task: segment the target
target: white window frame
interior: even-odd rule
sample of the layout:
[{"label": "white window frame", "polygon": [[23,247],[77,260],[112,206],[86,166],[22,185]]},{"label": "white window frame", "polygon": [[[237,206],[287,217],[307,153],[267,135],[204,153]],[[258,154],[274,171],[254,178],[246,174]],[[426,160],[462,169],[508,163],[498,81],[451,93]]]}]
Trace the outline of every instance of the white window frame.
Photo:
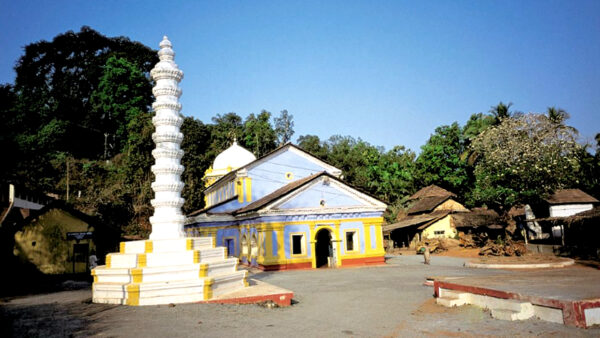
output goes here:
[{"label": "white window frame", "polygon": [[[289,234],[290,251],[290,255],[291,257],[295,257],[306,256],[306,234],[303,232],[293,232]],[[297,254],[294,253],[294,236],[301,236],[300,243],[301,248],[300,246],[301,253]]]},{"label": "white window frame", "polygon": [[[346,229],[348,230],[344,230],[344,248],[346,253],[354,253],[359,252],[359,240],[358,242],[359,230],[357,229]],[[348,235],[349,233],[353,233],[352,238],[352,246],[353,246],[352,250],[348,250]]]}]

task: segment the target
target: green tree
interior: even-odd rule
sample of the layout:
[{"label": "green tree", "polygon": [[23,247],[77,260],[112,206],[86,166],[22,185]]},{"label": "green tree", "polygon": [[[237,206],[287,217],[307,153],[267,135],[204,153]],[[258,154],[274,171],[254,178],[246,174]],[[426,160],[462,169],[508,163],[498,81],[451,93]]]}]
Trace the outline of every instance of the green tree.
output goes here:
[{"label": "green tree", "polygon": [[[15,150],[9,163],[3,168],[2,177],[8,177],[19,185],[34,190],[61,192],[57,184],[65,170],[58,171],[51,164],[63,153],[75,158],[99,159],[104,155],[104,131],[100,129],[102,122],[101,116],[93,110],[91,97],[98,87],[107,61],[111,56],[124,57],[143,74],[147,74],[151,68],[158,60],[156,52],[137,42],[133,42],[124,37],[108,38],[88,27],[83,27],[76,33],[71,31],[58,35],[51,41],[41,41],[27,45],[15,68],[17,76],[12,90],[15,100],[12,108],[8,124],[13,125],[11,139]],[[149,79],[143,78],[144,83],[148,83]]]},{"label": "green tree", "polygon": [[228,148],[231,144],[234,138],[241,139],[243,134],[243,129],[242,118],[234,112],[231,112],[223,115],[219,114],[212,118],[213,125],[211,127],[211,145],[210,150],[212,158],[216,157],[217,154]]},{"label": "green tree", "polygon": [[554,106],[547,108],[547,114],[548,118],[552,123],[557,124],[559,125],[564,124],[565,121],[570,118],[570,116],[566,111],[561,108],[557,108]]},{"label": "green tree", "polygon": [[282,146],[290,141],[294,133],[294,126],[293,115],[289,114],[287,110],[281,110],[279,117],[274,118],[275,129],[275,133],[277,138],[278,146]]},{"label": "green tree", "polygon": [[468,192],[470,183],[467,165],[466,161],[463,159],[466,148],[464,139],[461,127],[456,122],[449,126],[442,126],[435,129],[435,133],[431,135],[428,141],[421,148],[421,152],[416,160],[415,167],[415,178],[417,187],[423,187],[428,185],[435,184],[451,191],[455,193],[459,196],[463,196]]},{"label": "green tree", "polygon": [[181,131],[184,135],[181,147],[184,151],[182,162],[185,168],[182,179],[185,184],[182,195],[185,200],[183,211],[187,213],[203,208],[204,204],[203,196],[204,184],[202,180],[205,172],[211,164],[211,160],[207,154],[210,146],[210,128],[199,120],[187,116],[182,124]]},{"label": "green tree", "polygon": [[263,109],[256,117],[254,114],[250,114],[246,119],[243,126],[243,144],[254,153],[255,156],[260,157],[266,154],[276,148],[276,134],[270,122],[271,113]]},{"label": "green tree", "polygon": [[473,191],[473,197],[476,202],[481,203],[498,210],[507,210],[513,205],[526,203],[535,204],[557,189],[571,187],[578,184],[580,166],[579,157],[581,147],[576,141],[576,134],[570,129],[557,129],[547,116],[540,114],[528,114],[521,116],[503,119],[501,123],[481,133],[473,142],[472,147],[479,155],[475,168],[475,187]]},{"label": "green tree", "polygon": [[472,114],[469,119],[464,126],[462,131],[465,141],[469,143],[482,132],[496,123],[494,116],[486,114],[480,113],[476,114]]},{"label": "green tree", "polygon": [[492,106],[489,112],[493,116],[495,120],[494,124],[498,124],[502,122],[503,119],[509,118],[512,114],[513,113],[509,110],[513,103],[511,102],[505,105],[501,100],[496,106]]},{"label": "green tree", "polygon": [[298,146],[306,151],[319,158],[323,160],[327,161],[328,152],[326,147],[322,143],[319,137],[315,135],[303,135],[298,138]]},{"label": "green tree", "polygon": [[[97,127],[105,133],[105,137],[111,135],[110,139],[117,152],[124,151],[128,140],[127,136],[128,126],[135,117],[149,111],[149,107],[152,101],[151,85],[140,69],[125,59],[111,56],[106,63],[98,86],[91,96],[92,113],[100,118],[100,123]],[[106,158],[107,147],[106,142],[104,153]]]},{"label": "green tree", "polygon": [[52,120],[64,121],[67,132],[47,147],[51,150],[68,152],[77,157],[97,158],[103,156],[104,134],[98,127],[101,123],[101,117],[94,112],[91,101],[91,95],[98,87],[104,71],[104,67],[111,56],[124,56],[143,73],[147,73],[158,60],[156,52],[137,42],[133,42],[124,37],[108,38],[85,26],[77,33],[70,31],[55,37],[51,42],[41,41],[25,46],[25,54],[17,61],[16,72],[15,89],[18,96],[18,107],[25,115],[26,124],[24,132],[31,135]]}]

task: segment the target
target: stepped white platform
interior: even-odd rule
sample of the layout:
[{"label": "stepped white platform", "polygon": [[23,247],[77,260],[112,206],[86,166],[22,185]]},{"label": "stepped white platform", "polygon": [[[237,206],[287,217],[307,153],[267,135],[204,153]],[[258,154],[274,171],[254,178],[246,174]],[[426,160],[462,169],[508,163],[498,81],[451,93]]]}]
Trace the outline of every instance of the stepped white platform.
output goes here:
[{"label": "stepped white platform", "polygon": [[199,237],[163,240],[145,240],[120,243],[120,252],[108,254],[106,258],[106,265],[97,267],[91,271],[95,281],[92,286],[94,303],[134,305],[151,305],[175,303],[186,303],[210,300],[244,288],[247,284],[247,271],[237,271],[238,258],[228,258],[225,247],[215,247],[211,237]]}]

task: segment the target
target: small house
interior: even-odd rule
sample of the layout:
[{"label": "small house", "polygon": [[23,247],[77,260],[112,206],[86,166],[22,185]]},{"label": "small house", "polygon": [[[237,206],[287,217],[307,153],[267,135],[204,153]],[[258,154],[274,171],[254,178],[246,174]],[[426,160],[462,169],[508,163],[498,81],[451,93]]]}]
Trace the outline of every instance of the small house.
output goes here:
[{"label": "small house", "polygon": [[19,258],[22,263],[31,264],[44,274],[62,274],[85,273],[89,272],[89,257],[92,252],[100,250],[102,253],[110,248],[97,248],[96,239],[100,237],[103,245],[107,245],[107,238],[115,238],[115,244],[118,240],[118,232],[112,231],[113,236],[103,231],[106,227],[99,230],[97,225],[93,218],[75,209],[68,206],[63,201],[53,201],[40,209],[32,211],[30,215],[21,222],[14,236],[14,247],[13,254]]},{"label": "small house", "polygon": [[524,206],[528,237],[531,240],[546,240],[561,245],[564,241],[563,237],[564,233],[564,219],[570,216],[591,210],[600,202],[596,199],[579,189],[563,189],[556,191],[546,199],[544,203],[540,206],[532,207],[528,205]]},{"label": "small house", "polygon": [[383,227],[384,233],[393,241],[395,246],[400,247],[408,246],[412,247],[418,242],[426,238],[454,238],[457,234],[457,230],[455,226],[455,222],[451,215],[455,213],[464,213],[470,211],[460,203],[455,200],[455,194],[435,185],[430,185],[420,190],[416,193],[409,197],[410,205],[406,215],[400,216],[396,223],[390,224]]},{"label": "small house", "polygon": [[549,217],[566,217],[574,215],[584,211],[592,210],[595,204],[600,203],[597,199],[591,196],[579,189],[565,189],[557,191],[548,198],[546,200],[549,206]]}]

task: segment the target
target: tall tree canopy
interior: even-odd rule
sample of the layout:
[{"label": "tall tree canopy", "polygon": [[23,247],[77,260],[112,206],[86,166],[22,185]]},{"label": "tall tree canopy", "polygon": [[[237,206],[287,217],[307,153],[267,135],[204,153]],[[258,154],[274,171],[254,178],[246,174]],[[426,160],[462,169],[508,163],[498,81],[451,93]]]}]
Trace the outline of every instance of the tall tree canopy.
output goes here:
[{"label": "tall tree canopy", "polygon": [[451,125],[438,127],[429,139],[425,145],[421,147],[421,153],[416,161],[416,168],[415,176],[419,186],[423,187],[431,184],[435,184],[454,192],[460,196],[465,194],[468,186],[469,179],[466,161],[462,158],[465,151],[464,140],[462,129],[456,122]]},{"label": "tall tree canopy", "polygon": [[104,132],[105,140],[105,156],[106,158],[107,147],[114,148],[117,153],[125,150],[129,133],[128,127],[134,118],[141,114],[149,111],[149,105],[152,101],[151,85],[141,70],[124,58],[112,56],[107,61],[97,89],[91,95],[91,100],[93,119],[97,120],[96,128]]},{"label": "tall tree canopy", "polygon": [[293,115],[289,114],[287,110],[282,110],[279,116],[274,118],[275,129],[275,133],[277,137],[278,145],[280,146],[289,142],[294,134],[294,126]]},{"label": "tall tree canopy", "polygon": [[503,119],[500,124],[485,131],[473,141],[472,148],[479,154],[474,172],[475,182],[473,196],[476,201],[498,209],[506,208],[519,203],[535,203],[556,189],[571,187],[578,185],[580,145],[576,141],[576,135],[572,130],[559,128],[543,114],[527,114],[522,116]]},{"label": "tall tree canopy", "polygon": [[513,105],[512,101],[505,105],[501,100],[496,106],[492,106],[489,112],[494,118],[495,119],[494,124],[498,124],[502,122],[503,119],[510,117],[513,113],[509,110],[512,105]]},{"label": "tall tree canopy", "polygon": [[[104,133],[115,133],[110,127],[103,124],[102,112],[93,108],[92,96],[97,90],[108,68],[107,61],[112,57],[127,60],[130,70],[137,72],[134,81],[142,81],[141,86],[149,86],[149,80],[145,75],[158,60],[156,52],[137,42],[133,42],[124,37],[108,38],[88,27],[82,27],[78,33],[71,31],[58,35],[51,41],[40,41],[26,46],[24,55],[19,59],[15,68],[16,74],[14,88],[15,102],[5,123],[16,125],[15,135],[16,149],[10,162],[11,166],[2,174],[10,180],[34,189],[53,190],[56,181],[51,180],[45,181],[44,176],[52,175],[54,169],[48,165],[56,158],[67,154],[80,158],[101,158],[104,153]],[[151,95],[144,95],[143,102],[135,105],[147,113],[151,100]],[[107,88],[111,77],[107,76],[104,81]],[[117,84],[112,84],[112,88],[117,88]]]},{"label": "tall tree canopy", "polygon": [[261,157],[276,148],[276,133],[270,122],[271,113],[263,109],[259,115],[250,114],[246,119],[243,126],[243,143],[247,148],[253,152],[256,157]]},{"label": "tall tree canopy", "polygon": [[182,179],[185,184],[182,195],[185,200],[183,208],[184,212],[188,213],[200,209],[204,206],[203,196],[204,184],[203,179],[205,171],[212,163],[214,159],[209,151],[211,135],[211,131],[210,126],[206,125],[199,120],[190,117],[186,117],[181,128],[184,138],[182,142],[181,147],[184,151],[182,162],[185,168]]}]

